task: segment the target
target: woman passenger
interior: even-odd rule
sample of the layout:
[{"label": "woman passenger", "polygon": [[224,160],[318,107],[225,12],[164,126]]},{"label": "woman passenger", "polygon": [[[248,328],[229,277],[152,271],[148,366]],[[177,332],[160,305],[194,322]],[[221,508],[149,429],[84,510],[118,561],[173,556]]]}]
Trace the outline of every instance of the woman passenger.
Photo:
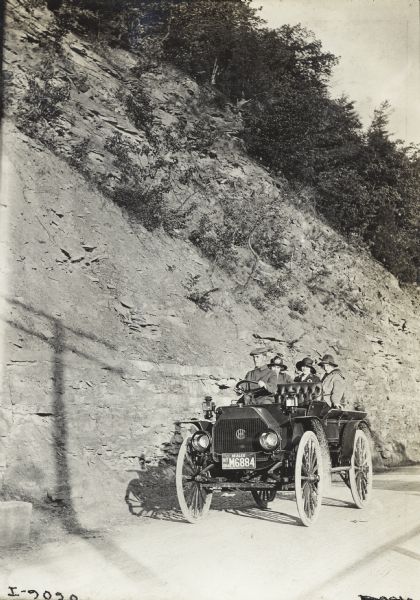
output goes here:
[{"label": "woman passenger", "polygon": [[320,378],[316,375],[316,371],[313,365],[314,361],[309,357],[305,357],[300,361],[296,363],[296,370],[301,372],[295,378],[294,382],[299,382],[316,383],[320,382]]},{"label": "woman passenger", "polygon": [[283,361],[282,357],[278,355],[275,355],[268,364],[270,370],[268,374],[258,381],[260,387],[265,387],[270,394],[277,394],[278,384],[291,383],[294,382],[292,378],[288,373],[284,372],[287,370],[287,365]]}]

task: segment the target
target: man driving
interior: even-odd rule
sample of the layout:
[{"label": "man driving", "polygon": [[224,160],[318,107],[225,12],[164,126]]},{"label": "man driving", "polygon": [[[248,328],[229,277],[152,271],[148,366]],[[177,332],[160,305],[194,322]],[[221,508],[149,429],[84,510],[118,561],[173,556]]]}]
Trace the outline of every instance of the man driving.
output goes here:
[{"label": "man driving", "polygon": [[269,355],[274,350],[270,347],[262,347],[264,346],[253,349],[249,354],[253,357],[255,368],[247,372],[244,379],[257,382],[270,374],[270,369],[267,364]]}]

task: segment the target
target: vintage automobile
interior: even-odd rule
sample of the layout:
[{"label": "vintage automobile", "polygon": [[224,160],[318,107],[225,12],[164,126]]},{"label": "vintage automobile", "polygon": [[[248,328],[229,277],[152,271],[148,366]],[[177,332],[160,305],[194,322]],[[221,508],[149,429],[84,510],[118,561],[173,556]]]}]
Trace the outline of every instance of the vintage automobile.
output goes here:
[{"label": "vintage automobile", "polygon": [[186,520],[194,524],[206,515],[210,508],[213,491],[250,490],[258,507],[265,509],[280,490],[294,490],[299,516],[303,525],[308,526],[314,523],[321,507],[323,488],[329,485],[332,473],[339,473],[351,491],[355,505],[359,508],[365,507],[371,497],[372,481],[371,436],[364,412],[331,407],[323,397],[320,383],[292,383],[279,385],[275,395],[270,395],[255,382],[242,380],[235,387],[239,398],[229,406],[217,407],[209,396],[203,404],[205,418],[178,422],[194,426],[181,445],[177,460],[176,483],[178,502]]}]

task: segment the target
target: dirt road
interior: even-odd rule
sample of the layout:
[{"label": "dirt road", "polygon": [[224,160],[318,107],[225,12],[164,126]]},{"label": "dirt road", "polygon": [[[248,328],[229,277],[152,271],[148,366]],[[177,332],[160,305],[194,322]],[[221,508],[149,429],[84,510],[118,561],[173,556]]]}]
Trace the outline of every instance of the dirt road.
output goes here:
[{"label": "dirt road", "polygon": [[266,600],[353,600],[362,595],[410,598],[420,600],[420,467],[407,467],[394,472],[375,476],[375,492],[370,507],[362,511],[352,507],[350,492],[342,485],[336,483],[326,498],[318,522],[309,529],[299,525],[293,493],[279,495],[266,512],[255,508],[250,493],[235,499],[235,509],[221,509],[229,505],[228,499],[217,499],[208,518],[198,525],[189,525],[176,515],[165,519],[132,518],[132,523],[107,536],[89,537],[68,536],[64,542],[50,543],[17,557],[3,555],[0,562],[0,598],[6,598],[12,585],[21,600],[36,599],[28,590],[37,590],[40,600],[46,589],[54,600],[60,600],[59,591],[66,600],[73,594],[80,600],[224,600],[229,598],[245,600],[259,598]]}]

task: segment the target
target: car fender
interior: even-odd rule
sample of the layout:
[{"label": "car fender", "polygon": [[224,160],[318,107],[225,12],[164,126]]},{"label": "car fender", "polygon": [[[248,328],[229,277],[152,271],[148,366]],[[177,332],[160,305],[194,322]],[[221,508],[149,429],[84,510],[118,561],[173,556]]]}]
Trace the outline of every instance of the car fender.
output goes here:
[{"label": "car fender", "polygon": [[356,432],[362,424],[368,428],[366,421],[362,420],[355,420],[353,421],[349,421],[345,426],[342,433],[341,442],[341,462],[345,464],[350,464],[351,458],[353,452],[353,448],[354,440]]},{"label": "car fender", "polygon": [[314,421],[318,422],[322,427],[321,422],[318,418],[312,416],[308,417],[307,416],[303,417],[298,417],[294,418],[293,422],[292,445],[293,446],[298,444],[302,436],[305,431],[313,431],[313,423]]},{"label": "car fender", "polygon": [[202,419],[204,420],[194,419],[190,419],[192,420],[178,421],[175,424],[179,426],[180,425],[190,424],[196,427],[197,431],[204,431],[211,434],[212,433],[213,425],[214,425],[213,421]]}]

